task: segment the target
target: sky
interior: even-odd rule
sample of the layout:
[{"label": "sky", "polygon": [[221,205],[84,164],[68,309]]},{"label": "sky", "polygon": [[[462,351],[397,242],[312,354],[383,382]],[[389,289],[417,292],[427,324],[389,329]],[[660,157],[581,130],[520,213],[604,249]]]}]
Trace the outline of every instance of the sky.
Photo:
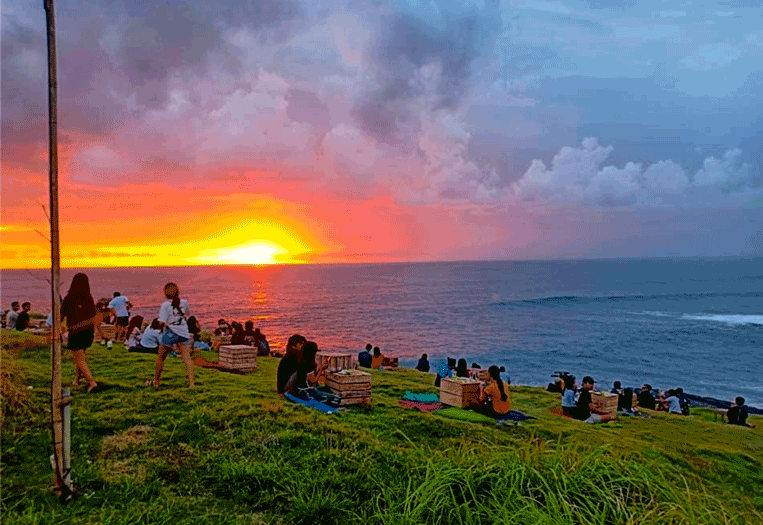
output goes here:
[{"label": "sky", "polygon": [[[460,0],[456,1],[300,0],[161,1],[57,0],[61,255],[64,267],[193,265],[198,264],[716,256],[763,255],[763,10],[758,0],[703,2],[616,0]],[[40,0],[2,0],[1,256],[3,268],[49,267],[46,17]]]}]

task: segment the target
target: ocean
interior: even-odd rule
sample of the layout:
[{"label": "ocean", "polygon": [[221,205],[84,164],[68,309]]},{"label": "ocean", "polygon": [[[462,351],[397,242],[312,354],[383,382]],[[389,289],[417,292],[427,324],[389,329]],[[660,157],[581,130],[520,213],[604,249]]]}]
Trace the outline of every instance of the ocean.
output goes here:
[{"label": "ocean", "polygon": [[[95,299],[110,297],[115,290],[129,297],[134,306],[132,313],[154,318],[163,299],[162,288],[167,281],[175,281],[205,330],[212,330],[218,318],[243,322],[250,319],[266,334],[272,347],[281,348],[290,335],[297,332],[317,342],[321,350],[358,352],[367,343],[380,346],[386,355],[398,356],[402,366],[414,366],[421,353],[427,353],[434,367],[450,355],[486,367],[492,364],[504,365],[514,384],[547,385],[555,371],[569,371],[579,379],[591,374],[601,388],[609,388],[615,379],[634,388],[646,382],[659,389],[682,387],[687,393],[729,400],[741,394],[751,406],[763,407],[763,384],[758,376],[763,360],[763,258],[740,259],[447,262],[331,265],[226,266],[102,269],[87,269]],[[11,300],[32,301],[32,311],[46,313],[50,311],[49,270],[2,270],[2,308],[9,309]],[[66,269],[61,271],[64,296],[76,270]]]}]

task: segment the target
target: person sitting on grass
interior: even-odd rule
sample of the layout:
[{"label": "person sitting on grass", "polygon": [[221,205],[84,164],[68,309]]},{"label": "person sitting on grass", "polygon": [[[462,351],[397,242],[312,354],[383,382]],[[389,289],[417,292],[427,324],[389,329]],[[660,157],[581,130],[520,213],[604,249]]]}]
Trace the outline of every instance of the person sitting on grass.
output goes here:
[{"label": "person sitting on grass", "polygon": [[645,384],[641,386],[641,391],[637,395],[637,402],[639,407],[651,410],[655,410],[656,405],[656,401],[654,397],[651,392],[652,388],[650,384]]},{"label": "person sitting on grass", "polygon": [[441,383],[441,379],[452,377],[453,371],[456,367],[456,359],[448,357],[446,361],[439,366],[436,377],[435,376],[434,386],[439,388]]},{"label": "person sitting on grass", "polygon": [[192,352],[194,349],[205,350],[210,350],[210,346],[206,342],[202,341],[200,335],[201,331],[201,327],[199,322],[195,316],[190,316],[187,320],[188,325],[191,336],[193,342],[192,347]]},{"label": "person sitting on grass", "polygon": [[298,368],[298,362],[304,343],[307,341],[306,338],[298,334],[294,334],[288,339],[284,354],[279,363],[277,371],[277,392],[283,395],[286,391],[286,386],[292,376]]},{"label": "person sitting on grass", "polygon": [[214,336],[223,336],[230,335],[232,331],[231,327],[226,320],[222,318],[218,320],[218,327],[214,331]]},{"label": "person sitting on grass", "polygon": [[594,389],[594,379],[589,376],[585,376],[582,382],[582,388],[579,395],[574,414],[574,418],[582,421],[588,423],[605,422],[615,418],[608,414],[594,413],[594,408],[590,391]]},{"label": "person sitting on grass", "polygon": [[15,330],[16,326],[16,321],[17,321],[20,309],[20,305],[18,301],[13,301],[11,304],[11,309],[8,313],[6,319],[6,328],[9,330]]},{"label": "person sitting on grass", "polygon": [[15,328],[16,331],[23,331],[27,329],[32,327],[30,315],[31,307],[31,302],[24,302],[22,305],[22,309],[19,313],[16,319]]},{"label": "person sitting on grass", "polygon": [[466,359],[460,358],[457,365],[456,370],[456,377],[469,377],[469,374]]},{"label": "person sitting on grass", "polygon": [[571,375],[566,375],[561,378],[562,382],[561,386],[562,390],[561,401],[561,406],[563,414],[568,417],[574,417],[576,402],[575,398],[576,394],[575,381],[575,377]]},{"label": "person sitting on grass", "polygon": [[256,346],[256,342],[257,337],[255,333],[253,321],[249,320],[244,323],[244,344],[252,346]]},{"label": "person sitting on grass", "polygon": [[328,362],[324,362],[321,366],[318,366],[315,359],[318,351],[318,347],[316,343],[311,341],[305,341],[295,355],[295,359],[288,361],[283,371],[279,365],[279,371],[284,377],[288,374],[288,378],[283,386],[283,393],[287,392],[293,394],[297,393],[301,389],[308,388],[317,385],[320,379],[325,379],[325,374],[328,366]]},{"label": "person sitting on grass", "polygon": [[146,353],[157,354],[161,343],[161,324],[158,318],[154,318],[150,325],[146,327],[142,334],[138,343],[134,345],[128,346],[128,351],[135,353]]},{"label": "person sitting on grass", "polygon": [[500,369],[495,365],[488,367],[489,380],[487,386],[483,388],[480,385],[480,401],[482,404],[473,410],[493,418],[497,418],[507,413],[511,410],[511,404],[507,385],[500,379]]},{"label": "person sitting on grass", "polygon": [[728,424],[741,426],[745,426],[751,428],[755,428],[755,423],[747,423],[748,414],[745,408],[745,399],[742,397],[736,397],[734,402],[728,410],[726,415]]},{"label": "person sitting on grass", "polygon": [[679,395],[675,390],[671,389],[667,391],[667,397],[665,398],[665,402],[667,405],[667,412],[674,414],[682,415],[682,410]]},{"label": "person sitting on grass", "polygon": [[260,329],[256,328],[254,332],[255,336],[255,345],[258,350],[258,356],[269,356],[271,351],[269,344],[266,338],[265,334],[261,333]]},{"label": "person sitting on grass", "polygon": [[383,367],[384,357],[385,357],[378,346],[374,347],[371,365],[371,368],[377,369]]},{"label": "person sitting on grass", "polygon": [[231,322],[232,331],[231,340],[231,345],[245,345],[245,333],[244,329],[242,325],[236,321]]},{"label": "person sitting on grass", "polygon": [[358,365],[366,368],[370,368],[372,363],[372,356],[371,352],[372,350],[372,346],[369,342],[366,346],[364,351],[359,352],[358,357]]},{"label": "person sitting on grass", "polygon": [[420,371],[423,372],[429,372],[430,368],[430,364],[428,360],[428,357],[426,353],[424,353],[419,360],[415,368],[415,369]]},{"label": "person sitting on grass", "polygon": [[144,319],[141,315],[136,315],[131,318],[128,324],[125,339],[125,345],[128,349],[139,346],[142,335],[142,330],[141,330]]}]

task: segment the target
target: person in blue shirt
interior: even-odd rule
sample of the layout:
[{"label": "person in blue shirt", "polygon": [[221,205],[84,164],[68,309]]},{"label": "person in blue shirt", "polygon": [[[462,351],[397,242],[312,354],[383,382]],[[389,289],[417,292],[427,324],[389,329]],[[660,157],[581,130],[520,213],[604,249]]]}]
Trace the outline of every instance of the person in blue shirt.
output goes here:
[{"label": "person in blue shirt", "polygon": [[364,351],[359,352],[358,357],[358,365],[367,368],[371,368],[372,358],[371,351],[373,347],[369,342],[366,346]]},{"label": "person in blue shirt", "polygon": [[447,358],[447,362],[441,364],[438,368],[437,375],[435,379],[434,386],[439,387],[442,379],[444,378],[448,378],[453,376],[453,371],[456,367],[456,358]]}]

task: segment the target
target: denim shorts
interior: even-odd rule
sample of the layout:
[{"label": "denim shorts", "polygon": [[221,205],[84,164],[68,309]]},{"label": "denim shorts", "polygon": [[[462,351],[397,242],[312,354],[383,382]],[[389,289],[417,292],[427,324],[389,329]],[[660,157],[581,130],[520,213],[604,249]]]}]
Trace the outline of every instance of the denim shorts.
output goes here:
[{"label": "denim shorts", "polygon": [[167,329],[163,332],[161,341],[163,346],[172,347],[176,344],[181,343],[185,343],[189,341],[189,339],[178,335],[170,329]]}]

